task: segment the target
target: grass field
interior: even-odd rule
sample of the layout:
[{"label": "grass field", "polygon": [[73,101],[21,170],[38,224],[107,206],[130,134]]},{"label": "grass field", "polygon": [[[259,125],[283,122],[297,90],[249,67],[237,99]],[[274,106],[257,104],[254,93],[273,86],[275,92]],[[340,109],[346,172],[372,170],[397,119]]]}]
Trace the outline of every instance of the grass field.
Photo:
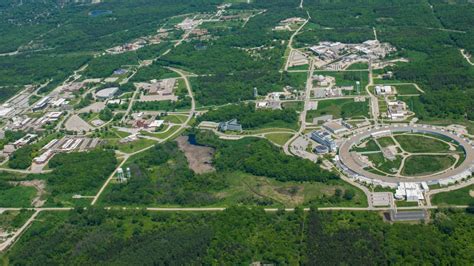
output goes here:
[{"label": "grass field", "polygon": [[306,119],[307,122],[312,122],[313,118],[324,115],[333,115],[333,118],[342,118],[367,117],[369,112],[368,102],[356,102],[352,99],[336,99],[334,100],[322,100],[318,102],[318,106],[317,110],[308,111]]},{"label": "grass field", "polygon": [[362,70],[360,71],[315,71],[314,73],[315,75],[319,75],[330,76],[335,77],[336,81],[336,86],[356,86],[356,81],[360,81],[361,94],[365,93],[365,90],[363,90],[368,83],[368,71],[366,70]]},{"label": "grass field", "polygon": [[452,156],[446,155],[413,155],[408,157],[405,161],[404,167],[402,171],[402,175],[409,176],[417,176],[435,173],[443,170],[448,168],[454,164],[455,160]]},{"label": "grass field", "polygon": [[298,66],[289,67],[288,70],[308,70],[309,66],[308,64],[304,65]]},{"label": "grass field", "polygon": [[417,90],[415,86],[410,84],[411,85],[396,85],[397,94],[401,95],[414,94],[421,94],[421,92]]},{"label": "grass field", "polygon": [[375,153],[371,154],[366,155],[376,168],[384,172],[389,173],[396,174],[401,165],[402,158],[401,156],[397,156],[395,160],[392,161],[385,158],[382,153]]},{"label": "grass field", "polygon": [[188,116],[184,115],[176,115],[172,114],[174,115],[169,115],[162,118],[164,121],[176,124],[181,124],[185,122]]},{"label": "grass field", "polygon": [[363,62],[358,62],[360,63],[355,63],[350,65],[347,69],[348,70],[367,70],[368,68],[368,64]]},{"label": "grass field", "polygon": [[129,143],[119,144],[117,141],[117,144],[119,151],[126,153],[132,153],[140,150],[150,146],[154,144],[156,142],[154,141],[149,139],[141,138],[137,140]]},{"label": "grass field", "polygon": [[373,139],[371,139],[366,143],[365,147],[355,147],[351,150],[358,152],[367,152],[376,151],[380,151],[380,149],[379,147]]},{"label": "grass field", "polygon": [[387,147],[396,145],[393,139],[391,138],[393,137],[380,137],[382,138],[378,138],[377,141],[381,146],[382,147]]},{"label": "grass field", "polygon": [[8,189],[4,189],[0,190],[0,206],[5,207],[31,207],[31,201],[35,196],[37,192],[35,188],[31,187],[17,186]]},{"label": "grass field", "polygon": [[474,185],[471,185],[460,189],[448,192],[444,192],[436,194],[434,196],[432,199],[432,203],[437,205],[441,205],[445,204],[450,205],[474,205],[474,199],[473,195],[474,191]]},{"label": "grass field", "polygon": [[266,134],[265,137],[272,142],[273,142],[281,146],[282,146],[294,135],[290,133],[269,133],[271,134]]},{"label": "grass field", "polygon": [[285,109],[292,109],[296,111],[303,111],[304,107],[304,102],[302,101],[296,101],[294,102],[283,102],[282,104],[282,108]]},{"label": "grass field", "polygon": [[394,137],[405,151],[413,153],[427,153],[448,152],[449,150],[449,145],[446,143],[434,138],[422,135],[401,134],[403,135],[395,135]]},{"label": "grass field", "polygon": [[[280,182],[270,178],[263,177],[259,177],[237,172],[235,173],[229,173],[228,178],[229,187],[222,191],[217,192],[216,196],[223,199],[214,206],[229,206],[253,202],[257,199],[266,200],[273,203],[268,206],[281,207],[309,206],[313,204],[317,204],[317,206],[361,206],[367,206],[367,199],[364,193],[358,189],[340,180],[330,182],[326,184],[315,182]],[[335,193],[337,188],[343,192],[348,189],[354,190],[355,194],[352,200],[347,200],[341,197],[337,200],[330,200]]]}]

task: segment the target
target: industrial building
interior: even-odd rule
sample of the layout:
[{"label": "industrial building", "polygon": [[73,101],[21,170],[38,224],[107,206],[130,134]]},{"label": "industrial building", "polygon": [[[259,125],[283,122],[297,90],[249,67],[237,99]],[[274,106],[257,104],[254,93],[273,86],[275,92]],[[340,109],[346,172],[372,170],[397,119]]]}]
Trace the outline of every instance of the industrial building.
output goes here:
[{"label": "industrial building", "polygon": [[40,110],[46,107],[50,100],[50,97],[47,96],[43,98],[38,102],[34,105],[33,110],[34,111]]},{"label": "industrial building", "polygon": [[343,133],[348,132],[348,128],[347,128],[340,123],[339,123],[335,121],[328,121],[322,125],[323,128],[327,130],[333,134],[338,135]]},{"label": "industrial building", "polygon": [[111,87],[109,88],[103,89],[99,91],[95,94],[97,98],[102,99],[107,99],[111,98],[116,94],[119,89],[118,87]]},{"label": "industrial building", "polygon": [[401,101],[389,101],[388,103],[387,101],[388,108],[387,113],[389,118],[393,120],[404,120],[408,114],[407,106],[405,102]]},{"label": "industrial building", "polygon": [[386,95],[390,95],[394,94],[394,91],[391,86],[383,85],[378,85],[376,86],[375,87],[375,93],[378,95],[384,96]]},{"label": "industrial building", "polygon": [[337,148],[337,146],[335,142],[332,138],[331,136],[328,132],[320,130],[316,130],[318,131],[313,131],[311,134],[311,139],[327,147],[330,151],[335,152]]},{"label": "industrial building", "polygon": [[417,202],[421,200],[424,200],[424,192],[428,192],[429,188],[426,182],[417,183],[411,182],[403,182],[399,183],[395,193],[395,198],[400,200],[405,199],[409,202]]},{"label": "industrial building", "polygon": [[242,125],[238,123],[237,119],[232,119],[232,120],[225,122],[223,122],[219,123],[218,130],[222,132],[229,131],[242,131]]}]

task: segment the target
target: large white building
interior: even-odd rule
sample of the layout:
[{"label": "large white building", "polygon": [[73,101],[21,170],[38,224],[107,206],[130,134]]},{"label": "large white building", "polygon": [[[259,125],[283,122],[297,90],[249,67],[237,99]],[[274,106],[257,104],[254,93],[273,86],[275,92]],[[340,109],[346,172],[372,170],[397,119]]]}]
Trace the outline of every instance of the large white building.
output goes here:
[{"label": "large white building", "polygon": [[417,202],[424,199],[424,195],[423,194],[424,192],[429,190],[428,186],[425,181],[420,183],[408,182],[400,182],[396,190],[395,197],[397,199],[406,199],[406,201],[411,202]]}]

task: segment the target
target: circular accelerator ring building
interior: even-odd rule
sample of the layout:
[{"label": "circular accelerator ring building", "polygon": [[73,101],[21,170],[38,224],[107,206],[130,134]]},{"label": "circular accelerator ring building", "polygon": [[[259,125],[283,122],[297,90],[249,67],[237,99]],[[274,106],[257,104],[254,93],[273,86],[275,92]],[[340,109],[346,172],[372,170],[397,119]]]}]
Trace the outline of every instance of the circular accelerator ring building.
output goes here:
[{"label": "circular accelerator ring building", "polygon": [[[439,184],[442,185],[448,185],[454,183],[470,176],[474,171],[474,147],[472,141],[461,137],[443,129],[436,127],[424,125],[410,126],[412,125],[400,125],[396,126],[388,126],[380,128],[374,128],[365,132],[351,136],[340,145],[337,163],[338,167],[346,174],[350,177],[358,181],[369,184],[378,185],[385,187],[396,187],[399,182],[425,182],[429,185]],[[459,165],[453,169],[449,169],[441,172],[428,175],[412,177],[398,177],[381,175],[370,172],[364,169],[367,165],[360,161],[356,153],[351,151],[353,147],[368,138],[373,138],[385,136],[389,136],[394,133],[404,133],[406,132],[410,133],[427,134],[449,138],[455,141],[458,145],[464,149],[465,155],[464,161]]]}]

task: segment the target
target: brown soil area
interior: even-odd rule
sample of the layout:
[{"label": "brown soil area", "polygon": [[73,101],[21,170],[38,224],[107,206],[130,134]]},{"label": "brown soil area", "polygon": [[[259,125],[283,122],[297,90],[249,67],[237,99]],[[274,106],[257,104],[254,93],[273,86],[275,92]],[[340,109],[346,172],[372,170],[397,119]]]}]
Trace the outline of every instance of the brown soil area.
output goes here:
[{"label": "brown soil area", "polygon": [[181,151],[183,151],[187,159],[190,170],[191,169],[198,174],[206,173],[216,171],[212,165],[212,161],[213,155],[215,151],[212,148],[208,147],[193,145],[188,142],[188,136],[181,136],[176,140]]}]

